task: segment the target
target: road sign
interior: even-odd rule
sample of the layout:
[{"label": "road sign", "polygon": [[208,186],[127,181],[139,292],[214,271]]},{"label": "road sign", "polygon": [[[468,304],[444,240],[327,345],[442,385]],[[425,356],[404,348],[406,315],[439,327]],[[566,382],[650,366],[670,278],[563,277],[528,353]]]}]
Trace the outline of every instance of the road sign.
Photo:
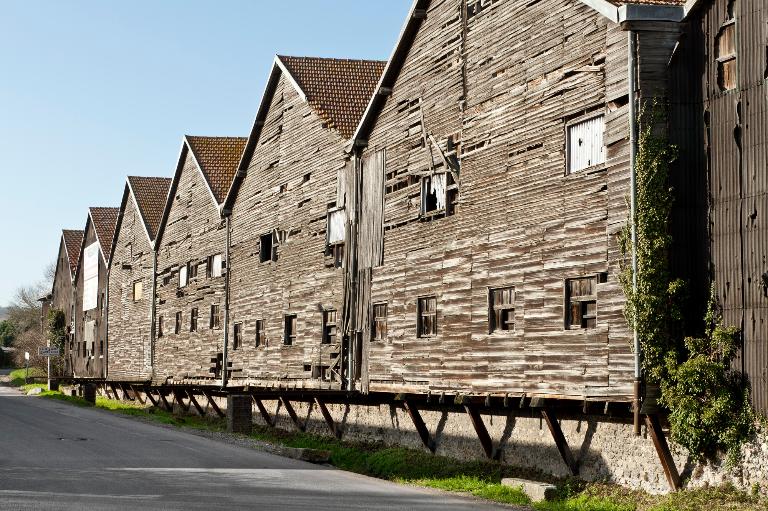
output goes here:
[{"label": "road sign", "polygon": [[58,347],[38,347],[38,356],[47,357],[58,356],[60,355],[60,351]]}]

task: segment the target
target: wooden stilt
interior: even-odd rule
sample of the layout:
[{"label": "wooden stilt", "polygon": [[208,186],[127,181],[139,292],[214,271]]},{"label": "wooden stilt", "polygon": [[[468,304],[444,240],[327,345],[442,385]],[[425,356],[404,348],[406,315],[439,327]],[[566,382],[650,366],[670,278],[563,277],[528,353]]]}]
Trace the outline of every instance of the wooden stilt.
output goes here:
[{"label": "wooden stilt", "polygon": [[473,405],[464,405],[465,411],[470,417],[470,418],[479,440],[486,455],[490,459],[494,459],[494,454],[493,443],[490,437],[479,412]]},{"label": "wooden stilt", "polygon": [[173,392],[177,402],[184,412],[188,412],[192,403],[184,403],[184,395],[186,392],[178,390],[179,389],[174,389]]},{"label": "wooden stilt", "polygon": [[126,386],[121,383],[122,384],[117,384],[119,385],[123,395],[124,400],[136,401],[135,400],[135,395],[133,395],[130,389],[130,385],[126,390]]},{"label": "wooden stilt", "polygon": [[260,399],[258,399],[253,395],[252,398],[258,409],[261,415],[263,420],[265,421],[268,426],[273,427],[275,426],[275,421],[270,416],[268,412]]},{"label": "wooden stilt", "polygon": [[140,404],[144,405],[146,404],[146,400],[141,396],[140,391],[137,391],[135,387],[132,385],[130,385],[130,388],[136,400],[137,399],[138,400]]},{"label": "wooden stilt", "polygon": [[118,392],[114,383],[110,383],[110,387],[114,396],[115,401],[116,400],[120,400],[120,396]]},{"label": "wooden stilt", "polygon": [[341,434],[340,428],[338,428],[334,420],[326,406],[317,396],[314,400],[320,410],[327,425],[333,436],[340,440]]},{"label": "wooden stilt", "polygon": [[410,417],[425,447],[434,453],[436,449],[435,443],[431,437],[427,427],[422,418],[418,409],[406,400],[403,404],[406,411]]},{"label": "wooden stilt", "polygon": [[189,390],[187,393],[189,397],[190,402],[201,416],[205,416],[206,415],[205,411],[198,402],[195,397],[193,391]]},{"label": "wooden stilt", "polygon": [[163,404],[164,408],[168,411],[172,412],[173,410],[173,406],[168,402],[166,398],[166,394],[164,390],[160,390],[159,392],[160,398]]},{"label": "wooden stilt", "polygon": [[218,406],[213,399],[209,391],[203,390],[203,395],[207,398],[208,402],[217,414],[217,415],[222,418],[226,416],[225,415]]},{"label": "wooden stilt", "polygon": [[107,399],[111,399],[111,397],[108,390],[107,384],[104,384],[101,389],[102,391],[103,396],[107,398]]},{"label": "wooden stilt", "polygon": [[663,468],[666,477],[670,486],[673,491],[679,490],[682,486],[679,474],[660,423],[658,415],[646,415],[645,421]]},{"label": "wooden stilt", "polygon": [[301,432],[306,431],[306,427],[299,419],[293,407],[290,402],[285,397],[280,397],[280,402],[282,403],[294,424]]},{"label": "wooden stilt", "polygon": [[550,409],[543,409],[541,413],[552,435],[559,452],[561,456],[571,471],[572,475],[577,476],[579,471],[578,464],[573,456],[572,452],[563,433],[555,412]]},{"label": "wooden stilt", "polygon": [[154,407],[158,407],[159,405],[152,394],[152,390],[150,386],[149,388],[147,388],[145,392],[147,397],[151,403]]}]

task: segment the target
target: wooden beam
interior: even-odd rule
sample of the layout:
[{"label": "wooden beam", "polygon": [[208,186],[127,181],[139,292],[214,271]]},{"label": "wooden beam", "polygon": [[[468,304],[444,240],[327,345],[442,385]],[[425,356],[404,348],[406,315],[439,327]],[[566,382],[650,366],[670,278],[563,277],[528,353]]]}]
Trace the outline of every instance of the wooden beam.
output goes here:
[{"label": "wooden beam", "polygon": [[136,388],[132,385],[130,385],[130,389],[132,390],[133,394],[140,404],[144,405],[146,404],[146,400],[145,399],[141,397],[140,391],[137,391]]},{"label": "wooden beam", "polygon": [[485,453],[489,459],[494,459],[494,454],[493,443],[483,421],[481,416],[476,407],[469,405],[464,405],[465,411],[469,416]]},{"label": "wooden beam", "polygon": [[225,415],[218,406],[213,399],[209,391],[203,390],[203,395],[207,398],[208,402],[217,414],[217,415],[222,418],[226,416]]},{"label": "wooden beam", "polygon": [[150,387],[146,389],[146,395],[147,397],[154,407],[159,407],[158,400],[157,402],[152,394],[153,391],[152,391],[151,387]]},{"label": "wooden beam", "polygon": [[189,395],[190,402],[195,408],[201,416],[205,416],[206,415],[205,411],[198,402],[195,397],[193,391],[189,390],[188,392],[187,390],[188,397]]},{"label": "wooden beam", "polygon": [[132,395],[130,391],[130,387],[127,391],[125,385],[124,386],[121,382],[120,384],[118,384],[122,392],[124,400],[126,399],[131,401],[135,401],[135,396]]},{"label": "wooden beam", "polygon": [[577,476],[579,471],[578,464],[573,456],[572,452],[563,433],[555,412],[551,409],[546,408],[541,410],[541,414],[546,422],[561,456],[569,468],[572,475]]},{"label": "wooden beam", "polygon": [[102,391],[103,394],[107,399],[111,399],[111,395],[109,393],[108,388],[106,382],[103,386]]},{"label": "wooden beam", "polygon": [[259,399],[252,395],[252,398],[258,409],[261,415],[263,420],[267,423],[268,426],[273,427],[275,426],[275,420],[271,418],[271,417],[260,399]]},{"label": "wooden beam", "polygon": [[114,384],[115,383],[111,383],[109,384],[115,400],[120,400],[120,397],[118,392]]},{"label": "wooden beam", "polygon": [[286,410],[290,417],[293,422],[298,429],[303,432],[306,431],[306,425],[301,422],[298,417],[293,407],[290,402],[285,398],[281,396],[280,401]]},{"label": "wooden beam", "polygon": [[341,437],[341,430],[337,426],[334,420],[326,406],[324,402],[317,397],[315,397],[314,400],[321,412],[327,425],[333,436],[340,440]]},{"label": "wooden beam", "polygon": [[187,412],[189,411],[191,404],[191,403],[184,404],[182,391],[178,390],[179,389],[174,389],[173,392],[177,402],[184,411]]},{"label": "wooden beam", "polygon": [[658,415],[646,415],[645,421],[663,468],[666,477],[670,486],[673,491],[679,490],[682,486],[681,479],[676,466],[660,423]]},{"label": "wooden beam", "polygon": [[436,445],[434,441],[431,437],[427,427],[418,409],[406,400],[403,404],[406,411],[410,417],[425,447],[434,453],[436,449]]},{"label": "wooden beam", "polygon": [[166,398],[165,391],[163,390],[159,390],[159,395],[165,409],[168,411],[172,412],[174,407],[170,404],[169,404]]}]

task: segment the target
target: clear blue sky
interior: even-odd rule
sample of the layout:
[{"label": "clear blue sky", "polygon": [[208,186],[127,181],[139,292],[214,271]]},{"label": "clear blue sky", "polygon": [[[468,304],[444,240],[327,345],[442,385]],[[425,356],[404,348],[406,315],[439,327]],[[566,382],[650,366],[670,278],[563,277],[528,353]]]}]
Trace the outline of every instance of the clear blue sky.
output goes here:
[{"label": "clear blue sky", "polygon": [[92,0],[5,0],[0,15],[0,255],[0,306],[7,304],[17,287],[41,280],[45,266],[56,258],[61,228],[84,228],[88,206],[119,206],[126,175],[172,176],[183,134],[247,136],[275,54],[387,59],[412,1],[408,0],[295,0],[289,1],[237,0],[137,0],[126,2]]}]

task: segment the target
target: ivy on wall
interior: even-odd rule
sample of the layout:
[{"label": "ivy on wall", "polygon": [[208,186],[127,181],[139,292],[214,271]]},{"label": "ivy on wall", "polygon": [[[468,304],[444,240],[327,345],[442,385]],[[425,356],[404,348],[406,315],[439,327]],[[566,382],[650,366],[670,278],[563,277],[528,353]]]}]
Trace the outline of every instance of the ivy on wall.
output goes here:
[{"label": "ivy on wall", "polygon": [[[683,281],[672,278],[669,266],[669,252],[672,242],[669,226],[674,194],[668,184],[670,166],[677,153],[667,140],[664,108],[656,103],[640,111],[638,149],[635,162],[636,182],[636,246],[632,247],[631,224],[627,225],[619,238],[624,263],[620,279],[627,300],[625,315],[631,327],[636,328],[641,346],[641,362],[646,382],[659,385],[661,390],[660,403],[670,410],[671,438],[695,456],[712,456],[720,451],[728,451],[730,460],[734,461],[741,445],[754,431],[754,415],[749,400],[749,387],[738,372],[732,370],[730,365],[739,346],[740,336],[738,329],[723,326],[714,290],[705,319],[705,331],[702,337],[683,339],[681,309],[685,286]],[[632,268],[628,262],[634,249],[637,256],[637,289],[633,289]]]}]

